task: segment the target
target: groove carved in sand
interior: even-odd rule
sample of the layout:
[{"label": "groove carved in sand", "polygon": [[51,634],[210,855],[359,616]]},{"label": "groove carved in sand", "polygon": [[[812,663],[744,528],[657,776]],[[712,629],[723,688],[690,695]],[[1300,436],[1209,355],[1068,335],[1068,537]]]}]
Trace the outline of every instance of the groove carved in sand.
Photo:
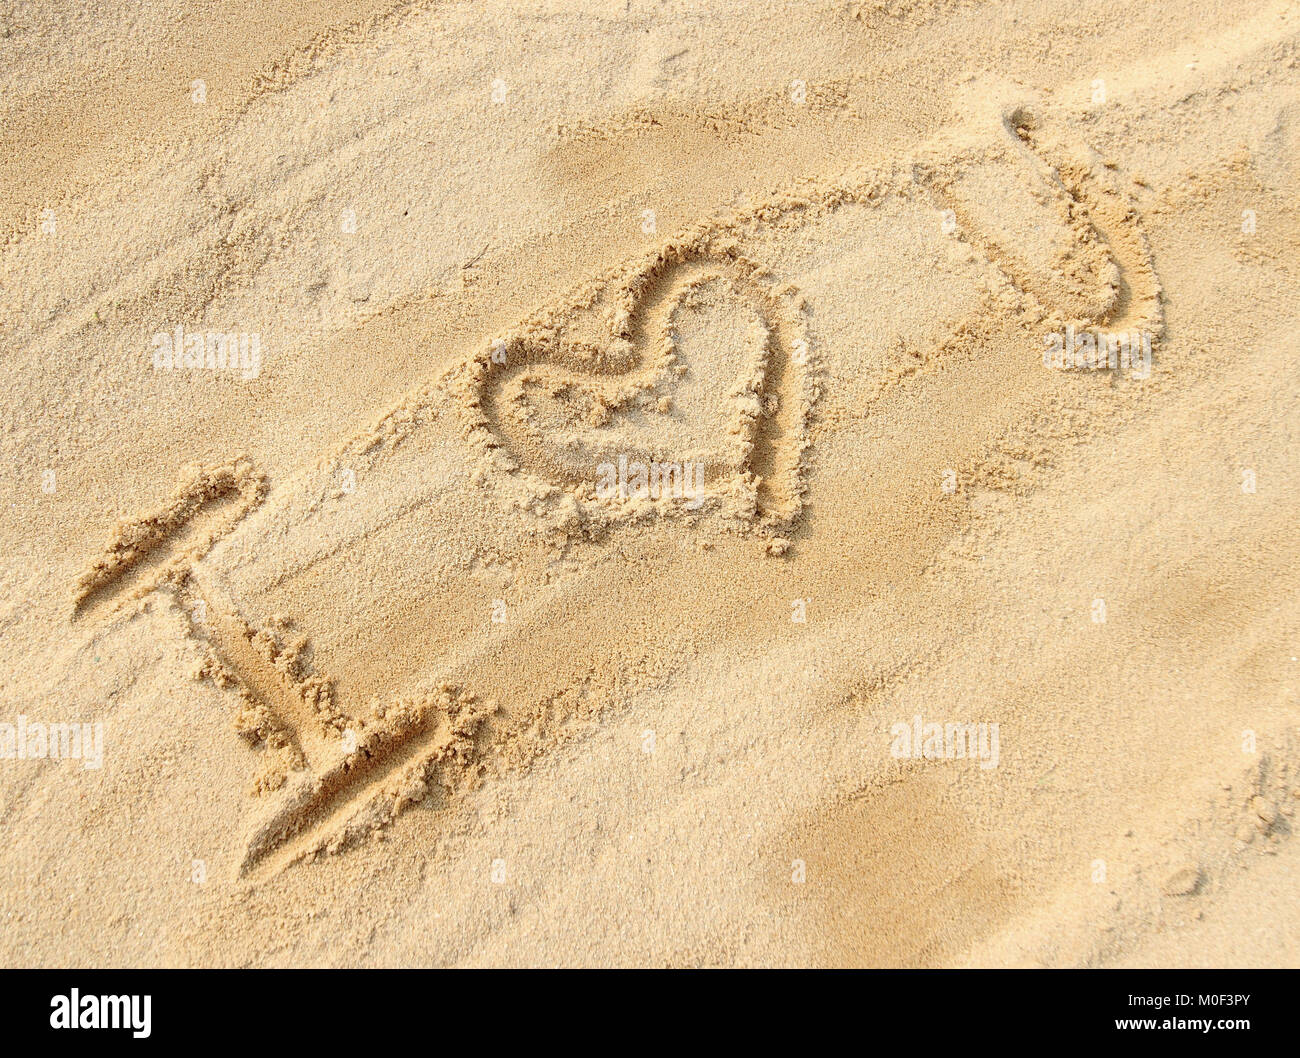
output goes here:
[{"label": "groove carved in sand", "polygon": [[475,735],[495,706],[479,704],[473,695],[444,683],[433,693],[399,699],[369,718],[348,717],[335,708],[330,681],[304,673],[299,663],[300,642],[285,649],[269,632],[251,630],[216,589],[194,578],[183,589],[204,600],[207,617],[203,631],[214,652],[208,675],[237,686],[243,703],[238,727],[249,740],[279,751],[260,784],[280,801],[254,828],[239,869],[241,875],[267,876],[323,849],[337,851],[365,838],[409,805],[424,800],[435,786],[451,792],[459,783],[476,757]]},{"label": "groove carved in sand", "polygon": [[120,520],[104,553],[78,578],[73,595],[74,616],[106,604],[142,597],[163,584],[179,582],[208,550],[264,499],[267,489],[266,478],[246,459],[208,466],[192,465],[185,468],[171,497],[158,508],[136,518]]}]

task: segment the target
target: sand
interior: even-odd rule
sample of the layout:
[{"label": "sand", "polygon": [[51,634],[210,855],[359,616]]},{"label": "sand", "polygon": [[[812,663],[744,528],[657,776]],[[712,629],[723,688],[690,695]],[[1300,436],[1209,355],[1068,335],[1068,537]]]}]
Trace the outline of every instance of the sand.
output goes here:
[{"label": "sand", "polygon": [[1300,965],[1298,452],[1300,437],[1300,10],[1294,3],[845,2],[224,3],[189,10],[148,0],[132,5],[14,4],[0,9],[0,308],[3,318],[0,544],[0,961],[7,965],[826,965],[923,966]]}]

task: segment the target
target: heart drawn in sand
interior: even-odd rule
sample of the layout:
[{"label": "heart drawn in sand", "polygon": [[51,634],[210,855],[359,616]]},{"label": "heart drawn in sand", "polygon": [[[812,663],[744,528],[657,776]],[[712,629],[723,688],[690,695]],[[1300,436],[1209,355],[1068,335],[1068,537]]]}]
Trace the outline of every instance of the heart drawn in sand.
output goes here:
[{"label": "heart drawn in sand", "polygon": [[565,312],[537,316],[475,360],[477,438],[499,467],[525,472],[603,506],[612,516],[648,501],[666,511],[722,508],[755,524],[777,525],[790,522],[800,511],[808,417],[818,392],[798,293],[778,286],[762,267],[738,254],[733,245],[713,246],[707,235],[661,249],[619,276],[594,285]]}]

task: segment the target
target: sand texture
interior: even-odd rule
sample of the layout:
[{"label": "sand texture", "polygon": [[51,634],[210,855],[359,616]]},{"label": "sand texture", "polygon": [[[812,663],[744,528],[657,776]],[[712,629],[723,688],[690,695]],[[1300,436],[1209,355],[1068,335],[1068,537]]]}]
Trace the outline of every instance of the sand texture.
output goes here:
[{"label": "sand texture", "polygon": [[1034,0],[363,2],[0,3],[0,821],[0,963],[7,965],[828,965],[921,966],[1300,965],[1300,347],[1300,4]]}]

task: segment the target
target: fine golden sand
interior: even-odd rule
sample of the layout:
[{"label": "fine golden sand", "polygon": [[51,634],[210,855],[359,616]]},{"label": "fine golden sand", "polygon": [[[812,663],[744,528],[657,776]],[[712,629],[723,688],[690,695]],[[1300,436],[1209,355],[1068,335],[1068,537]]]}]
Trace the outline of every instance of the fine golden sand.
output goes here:
[{"label": "fine golden sand", "polygon": [[357,2],[81,3],[0,4],[0,446],[0,961],[8,965],[1299,965],[1300,551],[1300,10],[1295,3],[1030,0]]}]

